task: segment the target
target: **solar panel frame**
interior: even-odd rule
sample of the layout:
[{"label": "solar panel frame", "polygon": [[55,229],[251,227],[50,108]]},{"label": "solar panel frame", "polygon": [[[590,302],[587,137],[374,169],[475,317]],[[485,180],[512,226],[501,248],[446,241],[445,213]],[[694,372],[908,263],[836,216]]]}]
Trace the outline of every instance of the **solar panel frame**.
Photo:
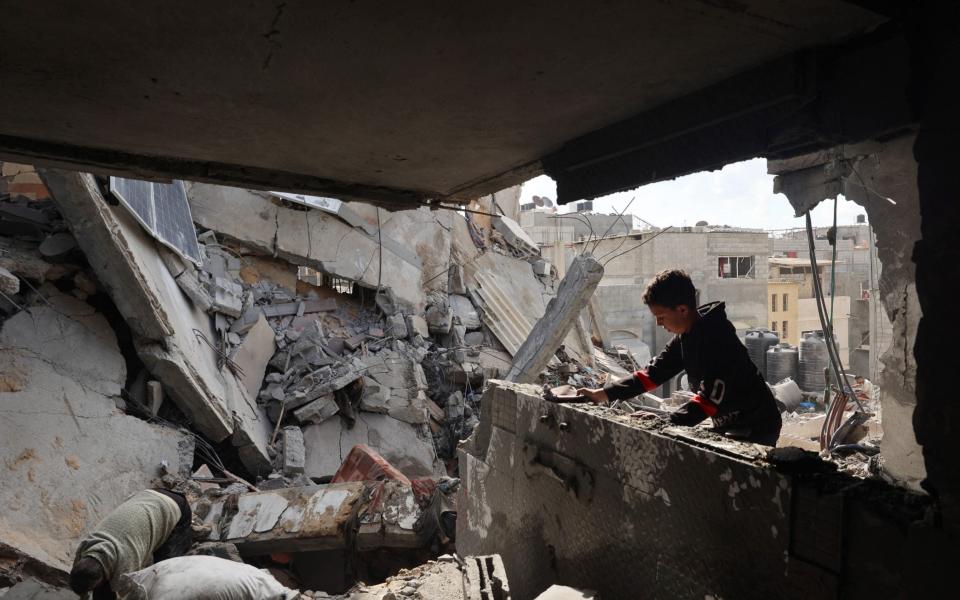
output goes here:
[{"label": "solar panel frame", "polygon": [[129,179],[110,176],[110,191],[121,203],[153,237],[185,259],[201,267],[203,260],[183,182],[175,179],[170,183],[163,183]]}]

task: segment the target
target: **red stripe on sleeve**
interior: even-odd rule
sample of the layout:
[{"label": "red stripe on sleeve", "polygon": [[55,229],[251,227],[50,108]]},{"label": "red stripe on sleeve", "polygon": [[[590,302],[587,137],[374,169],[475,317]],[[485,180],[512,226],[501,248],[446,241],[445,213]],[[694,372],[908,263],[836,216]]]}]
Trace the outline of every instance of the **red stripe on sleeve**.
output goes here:
[{"label": "red stripe on sleeve", "polygon": [[708,400],[698,394],[693,397],[691,401],[699,405],[707,416],[712,417],[716,414],[718,410],[717,406]]},{"label": "red stripe on sleeve", "polygon": [[645,393],[657,387],[657,383],[656,385],[651,378],[647,375],[646,371],[641,370],[634,373],[634,377],[643,385]]}]

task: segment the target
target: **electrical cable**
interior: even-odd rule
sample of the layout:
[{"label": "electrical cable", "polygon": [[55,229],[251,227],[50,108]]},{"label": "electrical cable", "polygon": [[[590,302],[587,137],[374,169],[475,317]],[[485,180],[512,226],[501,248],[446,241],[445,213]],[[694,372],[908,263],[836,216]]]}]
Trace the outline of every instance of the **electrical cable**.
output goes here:
[{"label": "electrical cable", "polygon": [[830,321],[831,329],[834,322],[834,316],[835,284],[837,249],[837,218],[838,198],[834,197],[833,225],[833,240],[832,249],[831,272],[831,288]]},{"label": "electrical cable", "polygon": [[815,247],[810,213],[806,212],[806,222],[811,264],[813,275],[812,279],[818,313],[827,343],[827,348],[831,363],[838,385],[843,393],[848,394],[859,404],[846,377],[842,364],[839,360],[839,354],[832,329],[832,324],[827,322],[826,308],[823,296],[823,292],[819,278],[819,271],[816,260]]},{"label": "electrical cable", "polygon": [[635,200],[636,196],[634,196],[627,204],[617,215],[618,218],[612,221],[605,232],[598,238],[591,250],[591,254],[595,253],[597,248],[599,244],[606,236],[617,222],[619,221],[623,222],[622,216],[625,212]]}]

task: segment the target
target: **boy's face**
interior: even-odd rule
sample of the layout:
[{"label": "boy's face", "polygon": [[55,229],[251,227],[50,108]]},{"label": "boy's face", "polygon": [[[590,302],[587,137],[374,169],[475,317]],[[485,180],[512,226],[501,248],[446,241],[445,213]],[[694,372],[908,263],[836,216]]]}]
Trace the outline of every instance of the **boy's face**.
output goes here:
[{"label": "boy's face", "polygon": [[675,334],[679,334],[687,332],[693,323],[692,315],[689,307],[685,305],[679,305],[672,308],[654,304],[650,304],[649,308],[651,312],[656,319],[657,325],[662,327],[669,332]]}]

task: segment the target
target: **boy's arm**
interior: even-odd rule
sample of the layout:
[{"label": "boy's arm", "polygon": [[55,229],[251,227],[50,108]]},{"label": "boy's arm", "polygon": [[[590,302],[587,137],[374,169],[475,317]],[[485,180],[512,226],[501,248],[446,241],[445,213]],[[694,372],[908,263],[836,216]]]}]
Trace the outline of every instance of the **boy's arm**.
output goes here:
[{"label": "boy's arm", "polygon": [[610,401],[633,397],[656,388],[683,370],[682,354],[679,336],[672,339],[658,356],[654,358],[646,368],[638,371],[627,377],[607,383],[603,389]]}]

